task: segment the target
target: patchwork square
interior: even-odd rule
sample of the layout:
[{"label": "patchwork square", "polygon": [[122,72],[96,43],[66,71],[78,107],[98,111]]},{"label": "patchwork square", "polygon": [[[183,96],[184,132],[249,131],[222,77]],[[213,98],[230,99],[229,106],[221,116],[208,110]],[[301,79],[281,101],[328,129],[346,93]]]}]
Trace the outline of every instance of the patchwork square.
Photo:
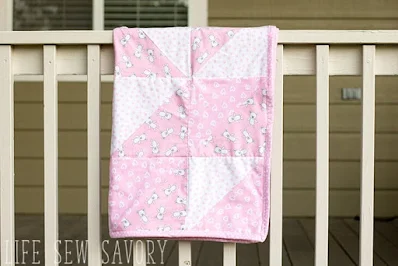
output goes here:
[{"label": "patchwork square", "polygon": [[143,237],[247,243],[264,241],[268,233],[269,217],[269,191],[270,157],[272,145],[273,103],[277,37],[278,29],[272,26],[250,28],[188,27],[160,28],[116,28],[113,32],[115,58],[109,191],[108,202],[110,236],[114,238],[129,237]]}]

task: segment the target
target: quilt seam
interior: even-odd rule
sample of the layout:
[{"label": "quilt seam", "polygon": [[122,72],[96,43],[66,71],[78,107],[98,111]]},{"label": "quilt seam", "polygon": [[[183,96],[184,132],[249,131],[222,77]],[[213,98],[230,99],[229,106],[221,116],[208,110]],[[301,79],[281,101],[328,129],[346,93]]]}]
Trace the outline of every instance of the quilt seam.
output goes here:
[{"label": "quilt seam", "polygon": [[[186,165],[187,169],[187,188],[186,186],[187,192],[187,213],[191,212],[190,211],[190,192],[189,194],[191,184],[190,179],[191,181],[190,164],[190,148],[189,144],[190,134],[190,127],[189,123],[190,111],[190,102],[192,98],[192,90],[190,93],[190,98],[186,101],[187,103],[186,110],[187,108],[187,139],[186,143],[187,151]],[[188,76],[189,81],[189,85],[192,89],[192,83],[193,79],[192,75],[191,54],[191,48],[192,28],[190,28],[189,33],[188,49],[189,53],[188,55],[189,77]],[[187,219],[185,216],[184,223],[184,228],[188,227],[187,226]]]},{"label": "quilt seam", "polygon": [[[146,28],[142,29],[145,33],[146,35],[151,41],[155,47],[159,49],[159,51],[160,51],[165,55],[167,54],[161,49],[160,48],[155,42],[148,34],[145,30],[145,29]],[[168,56],[168,60],[170,60],[170,61],[180,72],[184,77],[187,77],[188,75],[182,71],[178,65],[171,59]]]},{"label": "quilt seam", "polygon": [[[210,58],[202,65],[194,72],[196,73],[192,73],[192,76],[196,78],[197,78],[197,75],[196,74],[200,72],[203,69],[210,63],[208,62],[211,62],[214,56],[219,52],[224,49],[225,46],[234,41],[234,38],[230,39],[225,43],[223,45],[218,51],[216,54],[215,54]],[[237,33],[239,33],[244,29],[239,29]],[[218,78],[220,78],[219,76]],[[226,78],[225,76],[224,78]]]}]

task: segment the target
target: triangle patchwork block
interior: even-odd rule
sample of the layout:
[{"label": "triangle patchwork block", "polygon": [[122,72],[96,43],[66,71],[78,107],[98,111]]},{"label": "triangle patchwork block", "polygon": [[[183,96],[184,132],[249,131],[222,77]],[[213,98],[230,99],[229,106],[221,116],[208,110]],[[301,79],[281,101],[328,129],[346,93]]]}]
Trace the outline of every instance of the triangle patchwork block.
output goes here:
[{"label": "triangle patchwork block", "polygon": [[257,164],[258,158],[248,157],[249,158],[229,157],[189,157],[188,188],[188,214],[185,221],[187,228],[192,228],[219,202],[239,183],[252,173]]},{"label": "triangle patchwork block", "polygon": [[208,60],[204,66],[194,73],[195,77],[202,78],[228,78],[251,77],[267,77],[268,73],[267,62],[268,64],[268,35],[261,31],[254,29],[241,29],[223,46]]},{"label": "triangle patchwork block", "polygon": [[189,51],[188,47],[181,47],[189,45],[190,33],[190,29],[181,27],[182,28],[176,27],[178,28],[166,28],[162,29],[152,28],[147,28],[143,29],[146,35],[150,38],[163,54],[165,56],[185,75],[188,76],[190,75]]},{"label": "triangle patchwork block", "polygon": [[197,28],[192,30],[191,39],[191,51],[192,73],[196,73],[203,67],[204,67],[211,58],[218,53],[219,50],[227,43],[232,40],[235,34],[239,32],[239,29],[233,28]]},{"label": "triangle patchwork block", "polygon": [[180,79],[162,79],[136,78],[128,77],[126,78],[120,78],[115,81],[113,106],[113,119],[112,142],[111,153],[122,149],[123,144],[156,110],[165,103],[168,102],[173,95],[187,81]]}]

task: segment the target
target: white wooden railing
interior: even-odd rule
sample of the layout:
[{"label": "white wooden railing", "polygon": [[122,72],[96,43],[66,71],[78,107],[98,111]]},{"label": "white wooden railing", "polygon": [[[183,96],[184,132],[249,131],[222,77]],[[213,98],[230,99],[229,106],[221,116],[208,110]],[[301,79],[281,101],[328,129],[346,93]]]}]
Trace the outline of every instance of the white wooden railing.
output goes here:
[{"label": "white wooden railing", "polygon": [[[100,93],[101,82],[113,82],[113,68],[112,31],[64,32],[0,32],[0,100],[1,210],[1,265],[14,265],[14,245],[3,245],[14,242],[14,95],[13,87],[15,81],[44,82],[44,104],[45,220],[45,265],[54,265],[56,260],[56,252],[53,245],[58,238],[58,104],[57,81],[70,82],[87,81],[88,95],[88,213],[89,265],[101,265],[100,196]],[[316,159],[316,231],[315,266],[328,265],[328,259],[329,135],[329,76],[338,75],[363,75],[363,101],[362,148],[360,254],[360,266],[373,266],[374,159],[375,117],[375,75],[398,75],[398,45],[398,31],[283,31],[279,33],[277,52],[276,91],[275,96],[275,120],[273,138],[271,181],[270,250],[270,266],[282,266],[282,249],[283,141],[283,76],[288,75],[317,75],[317,101],[316,134],[317,138]],[[179,241],[179,265],[191,265],[191,246],[189,242]],[[224,244],[224,265],[232,266],[236,264],[236,244]],[[140,261],[135,259],[134,265],[145,265],[145,259]],[[146,248],[137,245],[134,252],[142,252]]]}]

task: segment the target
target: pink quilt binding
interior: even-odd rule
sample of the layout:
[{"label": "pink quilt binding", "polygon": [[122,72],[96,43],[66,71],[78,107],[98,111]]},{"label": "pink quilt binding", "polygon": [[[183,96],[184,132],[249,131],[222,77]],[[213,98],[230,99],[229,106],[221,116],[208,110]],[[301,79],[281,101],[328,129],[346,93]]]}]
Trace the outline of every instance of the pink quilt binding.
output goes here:
[{"label": "pink quilt binding", "polygon": [[112,115],[112,129],[108,206],[110,233],[111,238],[137,237],[144,238],[199,240],[246,243],[262,242],[267,238],[269,222],[270,157],[272,145],[274,80],[276,62],[277,28],[272,26],[250,28],[190,27],[156,28],[117,28],[113,30],[115,64]]}]

